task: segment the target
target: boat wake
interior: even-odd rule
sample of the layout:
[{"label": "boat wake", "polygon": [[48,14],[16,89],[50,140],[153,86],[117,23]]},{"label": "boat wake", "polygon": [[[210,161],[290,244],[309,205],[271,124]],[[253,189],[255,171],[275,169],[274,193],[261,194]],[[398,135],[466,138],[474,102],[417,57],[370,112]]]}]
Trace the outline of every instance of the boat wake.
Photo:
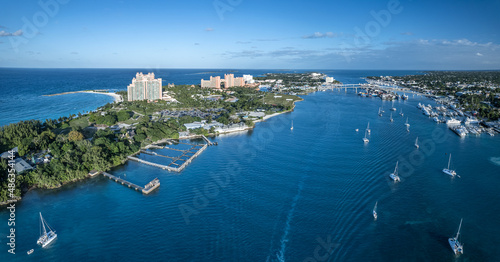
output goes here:
[{"label": "boat wake", "polygon": [[285,258],[285,254],[287,246],[289,239],[288,237],[290,232],[292,219],[293,219],[298,200],[300,199],[302,191],[303,190],[305,177],[303,177],[299,183],[298,186],[297,194],[293,198],[290,210],[288,212],[286,219],[284,232],[281,238],[280,243],[280,249],[277,253],[277,261],[283,262],[286,261]]},{"label": "boat wake", "polygon": [[500,157],[490,157],[490,158],[489,160],[494,164],[498,166],[500,166]]}]

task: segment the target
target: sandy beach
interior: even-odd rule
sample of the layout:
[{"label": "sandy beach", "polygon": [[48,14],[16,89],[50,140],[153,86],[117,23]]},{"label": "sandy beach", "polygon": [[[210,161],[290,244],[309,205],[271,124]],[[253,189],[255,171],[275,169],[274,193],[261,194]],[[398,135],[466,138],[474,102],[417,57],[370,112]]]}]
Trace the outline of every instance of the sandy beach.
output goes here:
[{"label": "sandy beach", "polygon": [[114,102],[122,102],[123,100],[122,96],[118,94],[111,92],[106,92],[88,91],[75,91],[73,92],[67,92],[54,94],[46,95],[43,96],[54,96],[70,94],[81,93],[88,93],[106,95],[111,96],[114,98]]},{"label": "sandy beach", "polygon": [[122,102],[123,100],[122,96],[118,94],[110,92],[102,92],[86,91],[82,91],[79,93],[86,93],[99,94],[111,96],[114,98],[114,102]]}]

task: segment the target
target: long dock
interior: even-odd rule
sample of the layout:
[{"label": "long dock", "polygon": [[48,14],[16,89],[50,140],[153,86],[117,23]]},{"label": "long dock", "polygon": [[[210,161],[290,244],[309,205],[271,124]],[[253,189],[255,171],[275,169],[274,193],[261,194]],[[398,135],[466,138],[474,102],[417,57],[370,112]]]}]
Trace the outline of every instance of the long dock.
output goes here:
[{"label": "long dock", "polygon": [[158,178],[156,178],[143,187],[142,187],[130,182],[123,179],[110,174],[106,172],[102,172],[103,176],[105,176],[117,182],[136,190],[136,191],[140,191],[144,194],[148,194],[160,186],[160,182]]},{"label": "long dock", "polygon": [[203,135],[202,134],[202,138],[206,141],[209,146],[210,146],[213,144],[209,141],[211,140],[207,140],[209,139]]},{"label": "long dock", "polygon": [[138,162],[141,163],[149,165],[163,169],[165,169],[171,171],[178,171],[174,169],[176,168],[169,167],[171,166],[163,165],[155,163],[140,159],[136,157],[130,156],[126,157],[130,160],[133,160]]}]

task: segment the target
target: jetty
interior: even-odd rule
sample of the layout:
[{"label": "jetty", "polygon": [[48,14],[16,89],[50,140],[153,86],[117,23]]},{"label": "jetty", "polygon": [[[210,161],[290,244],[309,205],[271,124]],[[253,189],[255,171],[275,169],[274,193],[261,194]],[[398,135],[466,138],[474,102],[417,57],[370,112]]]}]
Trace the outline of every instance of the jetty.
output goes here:
[{"label": "jetty", "polygon": [[117,177],[106,172],[102,172],[103,176],[108,177],[108,178],[113,180],[116,182],[136,190],[136,191],[140,191],[144,194],[148,194],[160,186],[160,182],[158,178],[156,178],[151,181],[143,187],[139,186],[124,179]]},{"label": "jetty", "polygon": [[198,156],[207,148],[208,144],[199,145],[187,144],[192,146],[188,149],[184,150],[172,148],[166,146],[161,149],[165,149],[172,150],[182,152],[181,156],[174,157],[160,154],[156,152],[145,150],[141,150],[138,152],[161,157],[168,158],[173,160],[167,165],[160,164],[138,158],[133,155],[126,157],[130,160],[137,161],[137,162],[160,168],[166,170],[174,172],[181,172],[188,164],[192,162],[192,160]]}]

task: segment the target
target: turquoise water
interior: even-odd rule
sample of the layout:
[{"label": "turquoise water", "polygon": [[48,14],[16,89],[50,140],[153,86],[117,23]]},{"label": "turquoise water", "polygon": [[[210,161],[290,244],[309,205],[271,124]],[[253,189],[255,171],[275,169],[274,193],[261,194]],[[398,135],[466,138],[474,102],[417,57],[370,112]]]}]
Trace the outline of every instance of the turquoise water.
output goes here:
[{"label": "turquoise water", "polygon": [[[295,110],[259,123],[253,131],[212,138],[220,145],[208,148],[181,173],[171,173],[131,161],[110,172],[142,185],[158,176],[162,182],[159,190],[147,196],[102,177],[98,177],[71,184],[56,190],[32,190],[18,204],[16,212],[16,255],[7,254],[7,223],[1,223],[0,261],[66,261],[76,258],[83,261],[376,261],[456,261],[446,240],[455,234],[461,217],[463,218],[462,237],[465,253],[457,261],[495,261],[500,254],[496,246],[500,241],[500,214],[499,175],[500,139],[488,136],[460,138],[441,124],[436,124],[415,107],[418,102],[432,103],[424,98],[410,96],[410,101],[394,103],[397,109],[403,108],[406,117],[394,116],[395,122],[388,121],[390,104],[377,98],[362,98],[351,93],[326,91],[304,96],[304,101],[297,103]],[[38,235],[38,211],[57,231],[58,239],[46,249],[35,246]],[[452,165],[461,177],[452,179],[440,171],[447,165],[449,151],[453,154]],[[387,176],[394,170],[395,161],[399,161],[402,182],[394,185]],[[371,128],[370,142],[364,146],[362,139],[368,120]],[[378,200],[378,221],[373,221],[371,211]],[[343,82],[359,81],[358,74],[348,74]],[[382,104],[387,111],[381,118],[376,113]],[[7,221],[8,214],[5,210],[0,213],[0,221]],[[408,115],[411,126],[408,134],[404,125]],[[418,151],[413,145],[417,135],[421,144]],[[26,250],[35,249],[33,255],[27,256]],[[294,131],[290,130],[291,119],[294,123]],[[326,254],[324,246],[331,250]]]}]

